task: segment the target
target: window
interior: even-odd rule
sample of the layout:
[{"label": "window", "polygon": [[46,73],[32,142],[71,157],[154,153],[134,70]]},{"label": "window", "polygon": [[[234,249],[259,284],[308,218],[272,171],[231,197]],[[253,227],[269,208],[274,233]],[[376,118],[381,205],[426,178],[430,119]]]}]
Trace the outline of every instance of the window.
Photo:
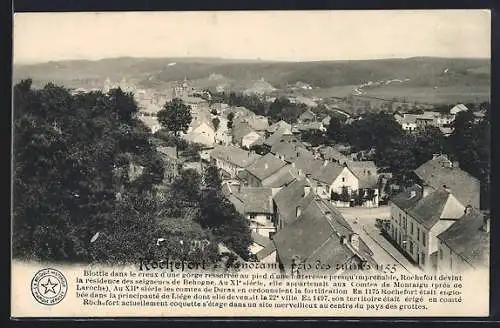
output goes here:
[{"label": "window", "polygon": [[425,247],[426,244],[426,235],[424,231],[422,231],[422,242]]},{"label": "window", "polygon": [[414,255],[413,254],[413,243],[411,240],[409,243],[409,248],[410,254]]},{"label": "window", "polygon": [[443,252],[441,248],[439,250],[439,254],[440,260],[443,260]]},{"label": "window", "polygon": [[421,259],[422,265],[425,265],[426,258],[425,253],[421,253]]},{"label": "window", "polygon": [[412,235],[414,231],[413,222],[410,222],[410,232]]},{"label": "window", "polygon": [[417,232],[416,230],[417,237],[417,241],[420,241],[420,229],[421,228],[417,227]]},{"label": "window", "polygon": [[404,223],[403,223],[405,230],[407,226],[407,218],[405,217],[403,218],[404,222],[403,220]]},{"label": "window", "polygon": [[345,177],[342,177],[342,182],[345,182]]}]

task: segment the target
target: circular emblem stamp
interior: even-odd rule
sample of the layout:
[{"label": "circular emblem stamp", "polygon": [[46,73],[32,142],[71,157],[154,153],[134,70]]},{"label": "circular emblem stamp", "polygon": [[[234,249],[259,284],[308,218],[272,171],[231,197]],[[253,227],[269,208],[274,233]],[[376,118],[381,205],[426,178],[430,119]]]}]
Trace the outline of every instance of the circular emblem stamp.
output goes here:
[{"label": "circular emblem stamp", "polygon": [[31,284],[31,291],[34,298],[40,303],[44,305],[53,305],[57,304],[62,301],[66,295],[68,287],[66,278],[64,276],[60,271],[50,268],[46,268],[48,269],[43,269],[37,272],[33,278]]}]

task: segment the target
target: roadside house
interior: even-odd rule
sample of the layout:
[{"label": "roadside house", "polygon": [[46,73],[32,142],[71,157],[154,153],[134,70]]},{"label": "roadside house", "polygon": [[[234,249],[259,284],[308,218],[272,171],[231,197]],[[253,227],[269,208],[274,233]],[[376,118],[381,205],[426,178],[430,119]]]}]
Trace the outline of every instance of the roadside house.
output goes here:
[{"label": "roadside house", "polygon": [[254,187],[261,187],[264,180],[265,180],[288,164],[286,162],[276,157],[273,154],[269,153],[254,161],[253,163],[246,168],[248,185]]},{"label": "roadside house", "polygon": [[450,189],[444,187],[434,190],[416,185],[391,198],[390,203],[391,212],[390,225],[390,237],[399,245],[400,249],[410,257],[421,268],[427,270],[436,270],[437,266],[438,236],[463,216],[467,208],[458,201],[456,197],[452,194]]},{"label": "roadside house", "polygon": [[238,173],[239,172],[244,170],[256,160],[260,158],[261,156],[250,151],[247,151],[235,146],[215,146],[214,150],[210,154],[210,159],[211,163],[221,170],[223,176],[227,176],[228,178],[235,179]]},{"label": "roadside house", "polygon": [[435,154],[432,159],[423,164],[415,170],[416,175],[421,179],[423,185],[432,189],[437,189],[442,187],[445,185],[459,201],[464,206],[470,205],[475,208],[479,209],[480,203],[480,181],[459,168],[459,163],[451,161],[449,159],[445,154]]},{"label": "roadside house", "polygon": [[272,238],[276,248],[277,258],[282,272],[293,275],[311,272],[302,270],[302,267],[320,262],[324,266],[328,266],[330,273],[341,273],[345,267],[355,267],[360,268],[366,263],[373,265],[371,253],[364,243],[348,224],[339,212],[332,208],[327,207],[319,201],[313,200],[304,208],[297,207],[298,218],[277,232]]},{"label": "roadside house", "polygon": [[254,130],[249,124],[248,122],[244,121],[242,122],[233,124],[232,132],[233,140],[233,144],[237,145],[241,147],[246,147],[248,148],[254,143],[261,139],[261,135]]},{"label": "roadside house", "polygon": [[489,214],[484,214],[476,210],[471,210],[453,224],[446,230],[438,235],[439,244],[438,246],[437,267],[438,273],[460,273],[471,270],[489,270],[490,266],[490,218]]},{"label": "roadside house", "polygon": [[343,207],[349,207],[351,202],[351,194],[359,189],[359,180],[347,166],[334,163],[325,160],[319,170],[312,172],[311,178],[316,194],[323,199],[331,200],[335,205]]},{"label": "roadside house", "polygon": [[276,232],[275,215],[272,190],[271,188],[253,187],[240,187],[233,189],[233,191],[229,198],[238,212],[245,216],[249,220],[251,231],[269,239]]}]

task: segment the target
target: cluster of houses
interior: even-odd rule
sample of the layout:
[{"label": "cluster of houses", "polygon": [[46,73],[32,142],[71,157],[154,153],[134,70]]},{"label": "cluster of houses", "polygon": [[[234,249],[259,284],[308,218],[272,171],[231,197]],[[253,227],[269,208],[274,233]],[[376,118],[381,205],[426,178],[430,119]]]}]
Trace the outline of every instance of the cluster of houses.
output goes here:
[{"label": "cluster of houses", "polygon": [[450,161],[446,155],[436,154],[433,158],[416,169],[415,173],[420,182],[390,199],[391,210],[390,225],[387,233],[401,251],[422,269],[429,272],[460,272],[473,269],[483,269],[489,267],[490,223],[490,215],[480,210],[480,184],[478,180],[459,168],[457,162]]},{"label": "cluster of houses", "polygon": [[[220,170],[223,181],[223,192],[239,212],[249,220],[254,242],[250,249],[258,261],[279,263],[287,270],[293,262],[311,261],[317,258],[337,264],[342,263],[355,263],[361,265],[363,261],[371,261],[370,252],[344,219],[336,208],[352,206],[377,207],[379,200],[378,173],[375,164],[370,161],[355,161],[332,147],[312,147],[301,142],[300,137],[292,132],[292,126],[282,120],[267,127],[256,118],[255,120],[242,120],[259,132],[255,139],[260,139],[261,144],[268,152],[264,155],[260,155],[251,150],[245,149],[245,135],[235,140],[234,144],[216,145],[210,153],[210,163]],[[299,234],[302,243],[294,243]]]},{"label": "cluster of houses", "polygon": [[[431,111],[425,111],[421,114],[403,113],[398,112],[393,115],[395,119],[405,131],[412,132],[417,131],[429,126],[432,126],[440,129],[442,133],[446,136],[450,135],[453,131],[452,124],[454,122],[456,115],[460,112],[470,110],[463,104],[458,104],[453,107],[447,113]],[[472,112],[477,120],[484,116],[484,113],[480,112]]]},{"label": "cluster of houses", "polygon": [[[332,265],[373,263],[372,253],[339,212],[337,207],[378,207],[380,195],[380,176],[373,161],[359,161],[335,148],[327,146],[314,147],[301,141],[301,133],[310,130],[325,131],[330,117],[318,118],[314,112],[307,110],[299,116],[296,125],[281,121],[270,125],[267,117],[258,115],[245,108],[219,103],[209,105],[205,97],[198,97],[185,81],[173,88],[173,96],[180,98],[191,107],[192,123],[182,138],[204,146],[202,157],[220,170],[224,194],[241,214],[249,220],[253,241],[250,251],[257,261],[278,263],[283,270],[288,271],[296,264],[318,260]],[[436,155],[433,159],[416,169],[415,173],[420,182],[390,199],[391,214],[389,228],[385,231],[400,251],[424,270],[439,272],[486,267],[489,260],[489,215],[479,211],[479,181],[460,169],[457,163],[451,161],[444,155]],[[451,133],[451,126],[457,113],[469,109],[461,104],[452,108],[449,113],[425,112],[421,114],[395,114],[395,118],[405,131],[414,131],[430,125],[440,128],[445,135]],[[166,180],[175,178],[180,164],[173,149],[161,146],[159,150],[168,165]],[[255,145],[265,150],[261,156],[253,150]]]}]

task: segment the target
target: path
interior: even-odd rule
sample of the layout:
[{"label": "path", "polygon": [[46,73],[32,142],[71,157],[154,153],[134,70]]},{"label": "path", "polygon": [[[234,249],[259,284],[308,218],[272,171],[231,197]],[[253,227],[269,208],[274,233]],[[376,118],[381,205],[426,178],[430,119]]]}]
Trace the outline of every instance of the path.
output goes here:
[{"label": "path", "polygon": [[390,216],[390,206],[381,206],[377,208],[363,208],[359,207],[351,208],[337,208],[349,223],[355,232],[359,234],[360,237],[370,249],[374,253],[373,258],[377,263],[383,265],[396,263],[410,273],[416,273],[420,271],[420,269],[412,263],[389,242],[385,237],[380,234],[380,230],[375,225],[377,218],[384,219],[388,219]]}]

